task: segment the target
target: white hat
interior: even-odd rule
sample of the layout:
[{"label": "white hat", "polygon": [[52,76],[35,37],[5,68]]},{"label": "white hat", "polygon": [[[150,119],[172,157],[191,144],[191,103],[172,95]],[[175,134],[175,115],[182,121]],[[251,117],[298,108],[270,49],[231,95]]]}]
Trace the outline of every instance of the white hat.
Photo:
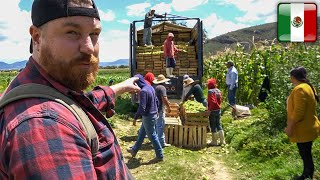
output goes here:
[{"label": "white hat", "polygon": [[170,79],[166,78],[165,77],[163,74],[159,74],[161,75],[158,75],[156,79],[154,80],[153,81],[154,84],[158,84],[170,81]]},{"label": "white hat", "polygon": [[168,37],[174,37],[174,34],[172,33],[168,33]]}]

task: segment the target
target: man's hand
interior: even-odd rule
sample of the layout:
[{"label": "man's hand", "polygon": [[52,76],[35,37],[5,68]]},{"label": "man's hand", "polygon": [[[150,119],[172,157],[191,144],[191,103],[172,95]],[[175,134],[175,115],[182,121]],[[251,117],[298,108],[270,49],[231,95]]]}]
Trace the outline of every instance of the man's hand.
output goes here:
[{"label": "man's hand", "polygon": [[114,92],[116,96],[119,95],[120,95],[126,92],[133,93],[141,92],[139,91],[141,90],[135,83],[138,79],[138,77],[133,77],[131,78],[130,78],[124,81],[114,85],[110,87]]},{"label": "man's hand", "polygon": [[134,119],[133,122],[133,126],[136,126],[137,119]]}]

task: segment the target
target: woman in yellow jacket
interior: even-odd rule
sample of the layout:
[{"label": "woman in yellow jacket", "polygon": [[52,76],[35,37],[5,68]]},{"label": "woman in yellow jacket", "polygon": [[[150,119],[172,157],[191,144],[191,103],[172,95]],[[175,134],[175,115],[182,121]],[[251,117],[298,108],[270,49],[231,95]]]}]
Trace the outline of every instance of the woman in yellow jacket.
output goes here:
[{"label": "woman in yellow jacket", "polygon": [[294,88],[289,96],[287,100],[287,127],[284,129],[289,138],[291,142],[297,143],[298,149],[303,162],[304,169],[302,175],[296,178],[303,180],[307,178],[312,178],[314,173],[314,165],[312,157],[312,144],[314,140],[318,137],[319,131],[319,121],[317,115],[316,109],[316,105],[319,99],[313,87],[307,78],[307,73],[304,67],[296,67],[290,71],[290,79],[294,86]]}]

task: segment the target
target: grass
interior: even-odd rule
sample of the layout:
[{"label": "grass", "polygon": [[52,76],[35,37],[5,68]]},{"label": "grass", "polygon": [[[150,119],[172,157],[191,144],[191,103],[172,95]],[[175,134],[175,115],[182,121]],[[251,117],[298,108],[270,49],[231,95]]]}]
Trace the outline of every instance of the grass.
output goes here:
[{"label": "grass", "polygon": [[[228,148],[229,154],[222,159],[232,170],[237,175],[237,179],[246,179],[267,180],[272,179],[287,180],[291,179],[295,175],[301,175],[303,168],[302,161],[298,153],[298,149],[295,143],[290,143],[286,135],[282,132],[273,132],[275,135],[266,134],[268,121],[267,111],[263,109],[256,109],[252,111],[253,116],[245,119],[233,120],[226,114],[222,119],[226,133],[226,139],[229,144]],[[320,179],[320,173],[319,169],[320,165],[319,161],[320,141],[316,140],[313,146],[313,156],[316,169],[314,179]]]},{"label": "grass", "polygon": [[198,150],[185,149],[173,146],[164,148],[164,155],[165,159],[164,162],[160,162],[155,164],[150,162],[155,156],[155,153],[149,140],[146,138],[140,150],[135,158],[132,158],[130,154],[126,152],[127,148],[132,146],[135,142],[137,137],[137,132],[142,122],[137,122],[137,126],[132,126],[132,117],[125,121],[118,115],[110,119],[114,122],[114,129],[125,157],[125,160],[131,172],[136,179],[150,180],[159,179],[183,179],[187,180],[202,179],[213,179],[220,176],[220,173],[229,178],[223,178],[226,179],[231,179],[230,174],[225,169],[221,170],[217,163],[222,164],[219,159],[227,152],[225,148],[215,147],[208,147]]}]

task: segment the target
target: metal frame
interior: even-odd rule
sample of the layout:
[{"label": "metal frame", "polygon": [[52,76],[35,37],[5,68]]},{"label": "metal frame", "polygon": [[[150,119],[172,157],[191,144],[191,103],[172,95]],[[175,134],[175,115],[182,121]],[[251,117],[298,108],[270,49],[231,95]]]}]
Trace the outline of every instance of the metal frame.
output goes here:
[{"label": "metal frame", "polygon": [[[197,78],[200,82],[201,87],[202,86],[203,66],[203,24],[200,18],[191,18],[170,14],[165,14],[165,18],[154,18],[153,21],[157,22],[172,21],[170,20],[181,21],[196,20],[197,22],[196,23],[198,32],[197,45],[197,54],[199,66],[199,69],[196,80]],[[130,73],[131,77],[135,75],[136,71],[136,48],[137,44],[136,35],[136,23],[143,22],[144,22],[144,19],[140,20],[136,20],[131,23],[130,24],[130,30],[129,34],[130,38],[129,47],[129,56]]]}]

